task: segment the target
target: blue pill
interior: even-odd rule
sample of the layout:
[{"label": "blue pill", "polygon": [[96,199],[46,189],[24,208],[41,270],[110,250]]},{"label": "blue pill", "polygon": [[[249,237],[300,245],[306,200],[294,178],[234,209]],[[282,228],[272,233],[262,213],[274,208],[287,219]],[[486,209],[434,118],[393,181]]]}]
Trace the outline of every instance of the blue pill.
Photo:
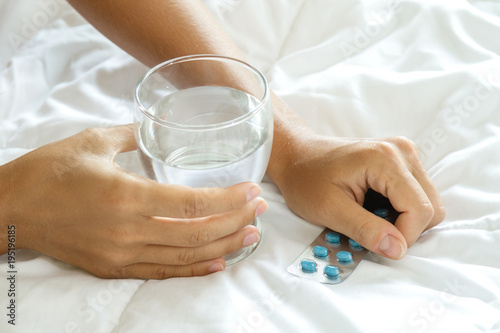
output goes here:
[{"label": "blue pill", "polygon": [[389,210],[385,208],[376,208],[373,213],[379,217],[384,218],[386,218],[389,214]]},{"label": "blue pill", "polygon": [[347,263],[352,262],[352,255],[350,252],[346,251],[339,251],[336,256],[338,261],[342,263]]},{"label": "blue pill", "polygon": [[320,246],[318,245],[313,248],[313,252],[315,256],[320,257],[324,257],[328,256],[328,249],[326,247]]},{"label": "blue pill", "polygon": [[328,232],[325,237],[326,241],[330,243],[340,243],[340,235],[338,233],[334,232]]},{"label": "blue pill", "polygon": [[324,273],[329,277],[336,277],[340,275],[340,271],[338,267],[331,265],[327,265],[324,269]]},{"label": "blue pill", "polygon": [[352,239],[349,239],[349,243],[351,247],[358,249],[362,249],[363,248],[362,245],[361,245]]},{"label": "blue pill", "polygon": [[310,259],[303,259],[301,262],[301,267],[303,271],[311,273],[317,271],[317,265],[315,261]]}]

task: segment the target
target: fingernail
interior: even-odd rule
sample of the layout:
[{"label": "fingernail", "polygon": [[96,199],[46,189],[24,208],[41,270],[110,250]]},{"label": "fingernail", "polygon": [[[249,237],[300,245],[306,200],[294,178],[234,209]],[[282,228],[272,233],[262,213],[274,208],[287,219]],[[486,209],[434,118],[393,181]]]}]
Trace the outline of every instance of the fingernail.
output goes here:
[{"label": "fingernail", "polygon": [[246,236],[243,242],[243,247],[246,247],[255,243],[259,241],[260,237],[258,233],[253,232],[253,233],[250,234]]},{"label": "fingernail", "polygon": [[261,192],[261,188],[258,186],[253,186],[247,193],[247,195],[246,200],[249,201],[257,197]]},{"label": "fingernail", "polygon": [[268,208],[267,202],[263,201],[257,206],[257,208],[255,212],[255,217],[257,217],[264,213]]},{"label": "fingernail", "polygon": [[212,264],[209,268],[209,273],[213,273],[224,270],[224,266],[219,262]]},{"label": "fingernail", "polygon": [[392,259],[400,260],[405,254],[405,249],[403,244],[398,239],[391,235],[386,235],[382,240],[379,245],[379,249],[383,254]]}]

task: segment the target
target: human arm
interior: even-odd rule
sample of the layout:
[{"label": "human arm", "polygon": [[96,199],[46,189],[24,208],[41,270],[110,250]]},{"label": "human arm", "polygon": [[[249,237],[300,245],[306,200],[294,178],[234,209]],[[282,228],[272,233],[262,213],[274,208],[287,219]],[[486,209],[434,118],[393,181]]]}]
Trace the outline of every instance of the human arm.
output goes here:
[{"label": "human arm", "polygon": [[[403,138],[376,140],[329,138],[315,134],[281,99],[274,95],[272,100],[274,116],[275,136],[272,153],[267,173],[280,189],[289,207],[296,213],[311,222],[329,227],[350,236],[370,250],[394,259],[399,259],[405,254],[407,247],[413,243],[423,231],[443,221],[445,212],[440,197],[419,161],[415,145]],[[112,41],[145,64],[151,66],[171,58],[191,54],[219,54],[240,58],[245,58],[201,2],[196,0],[146,0],[141,2],[125,0],[119,2],[107,0],[69,0],[71,4],[92,24]],[[402,213],[393,226],[363,210],[360,205],[369,187],[388,197],[395,208]]]},{"label": "human arm", "polygon": [[177,276],[203,275],[224,269],[225,263],[222,256],[233,252],[258,240],[259,234],[256,228],[248,225],[267,208],[267,204],[258,196],[260,192],[258,185],[251,183],[242,183],[226,189],[193,189],[177,185],[161,184],[128,172],[113,162],[117,154],[136,149],[132,126],[124,125],[110,128],[86,130],[72,137],[43,146],[0,167],[0,183],[2,190],[0,197],[0,255],[7,252],[7,226],[16,226],[16,249],[33,249],[86,270],[100,277],[111,278],[146,278],[161,279]]}]

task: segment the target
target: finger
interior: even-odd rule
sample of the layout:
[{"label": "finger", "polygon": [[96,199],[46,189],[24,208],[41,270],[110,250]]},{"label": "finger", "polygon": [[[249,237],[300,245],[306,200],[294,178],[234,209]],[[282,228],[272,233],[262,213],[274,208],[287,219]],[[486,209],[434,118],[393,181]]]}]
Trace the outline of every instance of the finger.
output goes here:
[{"label": "finger", "polygon": [[440,195],[429,176],[423,167],[419,159],[413,163],[413,174],[415,178],[426,194],[432,205],[434,210],[434,213],[432,218],[425,230],[429,229],[437,225],[443,221],[445,217],[446,213],[445,207]]},{"label": "finger", "polygon": [[217,214],[241,208],[249,201],[255,198],[261,193],[261,189],[257,184],[250,182],[240,183],[227,188],[210,188],[194,189],[186,186],[167,184],[159,184],[155,182],[145,180],[137,196],[141,202],[142,208],[141,215],[148,216],[173,217],[176,218],[195,218]]},{"label": "finger", "polygon": [[247,226],[242,229],[228,236],[218,239],[215,241],[199,247],[178,247],[154,245],[147,245],[137,259],[139,261],[149,263],[155,263],[159,264],[166,263],[170,265],[187,265],[202,261],[218,258],[228,254],[233,253],[243,248],[251,245],[259,241],[260,237],[258,229],[253,226]]},{"label": "finger", "polygon": [[346,194],[341,194],[336,198],[334,206],[335,212],[335,230],[348,236],[369,250],[388,258],[397,260],[402,258],[406,254],[407,244],[404,236],[396,227],[389,222],[373,214],[365,209]]},{"label": "finger", "polygon": [[159,279],[165,279],[173,277],[180,277],[201,276],[221,271],[225,269],[225,263],[223,259],[219,258],[220,259],[210,260],[189,265],[168,265],[145,263],[132,264],[121,269],[119,276],[121,278]]},{"label": "finger", "polygon": [[186,247],[195,247],[210,243],[218,239],[229,235],[241,229],[252,222],[255,218],[267,210],[267,203],[261,198],[256,198],[251,201],[240,209],[201,218],[189,219],[176,219],[157,217],[148,218],[148,222],[145,226],[143,243],[160,245],[164,245]]},{"label": "finger", "polygon": [[414,142],[403,137],[395,137],[387,139],[387,140],[395,145],[400,152],[404,159],[406,167],[408,168],[431,203],[434,210],[434,213],[425,230],[430,228],[438,224],[444,220],[445,214],[445,209],[439,193],[425,170],[418,156],[418,147]]},{"label": "finger", "polygon": [[412,245],[420,235],[428,226],[434,215],[434,210],[432,204],[423,189],[415,178],[402,164],[398,164],[392,171],[389,167],[386,178],[381,181],[370,184],[371,188],[387,197],[390,201],[395,210],[401,213],[394,224],[402,234],[407,242],[408,246]]}]

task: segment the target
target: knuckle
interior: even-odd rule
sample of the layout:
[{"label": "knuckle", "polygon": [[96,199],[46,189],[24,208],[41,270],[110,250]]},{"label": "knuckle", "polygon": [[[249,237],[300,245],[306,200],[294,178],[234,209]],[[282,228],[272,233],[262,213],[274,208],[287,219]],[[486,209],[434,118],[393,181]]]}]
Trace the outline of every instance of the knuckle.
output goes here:
[{"label": "knuckle", "polygon": [[98,138],[102,136],[102,129],[93,127],[85,129],[81,132],[81,134],[82,136],[89,139],[94,139]]},{"label": "knuckle", "polygon": [[382,157],[384,161],[399,164],[403,161],[408,161],[414,164],[418,164],[418,149],[415,143],[407,138],[402,136],[398,136],[385,139],[376,143],[375,149],[376,153],[381,154],[377,157]]},{"label": "knuckle", "polygon": [[392,138],[388,141],[390,142],[400,150],[406,152],[412,153],[416,153],[418,152],[418,148],[416,144],[411,140],[406,137],[402,136],[397,136]]},{"label": "knuckle", "polygon": [[255,213],[256,207],[254,206],[249,206],[248,208],[246,207],[240,209],[234,219],[237,221],[238,225],[240,228],[247,225],[251,223],[255,220]]},{"label": "knuckle", "polygon": [[374,227],[374,222],[370,219],[366,218],[368,219],[363,220],[358,224],[356,225],[353,233],[355,236],[353,239],[357,241],[357,242],[370,249],[375,239],[373,238],[375,228]]},{"label": "knuckle", "polygon": [[196,191],[191,191],[186,197],[184,207],[184,214],[187,218],[191,218],[201,216],[206,209],[207,205],[206,197],[200,192]]},{"label": "knuckle", "polygon": [[440,222],[444,220],[446,216],[446,209],[443,207],[445,206],[439,206],[438,208],[434,210],[434,219],[438,222]]},{"label": "knuckle", "polygon": [[228,242],[222,246],[222,253],[225,255],[233,253],[241,249],[243,241],[241,239],[237,238],[230,241]]},{"label": "knuckle", "polygon": [[[221,194],[220,199],[226,204],[228,209],[231,210],[237,210],[242,208],[246,205],[249,200],[247,198],[248,192],[246,192],[244,196],[243,194],[242,196],[240,192],[235,191],[236,188],[232,187],[234,188],[225,188],[221,189],[219,193]],[[252,189],[252,191],[257,191],[254,189]],[[255,195],[252,200],[256,198]],[[261,189],[257,190],[258,191]]]},{"label": "knuckle", "polygon": [[435,216],[435,212],[434,208],[430,202],[426,203],[421,206],[420,213],[422,220],[423,220],[429,223],[434,217]]},{"label": "knuckle", "polygon": [[204,226],[200,226],[197,230],[192,233],[189,238],[189,244],[193,246],[197,246],[202,245],[207,243],[211,240],[211,236],[209,230]]},{"label": "knuckle", "polygon": [[199,190],[203,191],[203,194],[207,201],[210,200],[217,200],[222,198],[224,200],[229,200],[233,198],[227,195],[226,196],[227,190],[227,189],[213,186],[215,187],[209,187],[201,189]]},{"label": "knuckle", "polygon": [[191,248],[183,248],[179,250],[177,257],[177,263],[181,265],[187,265],[192,263],[195,261],[196,255],[195,249]]},{"label": "knuckle", "polygon": [[169,267],[160,265],[155,265],[152,269],[150,273],[151,279],[156,279],[161,280],[169,278],[175,276],[172,271]]},{"label": "knuckle", "polygon": [[188,274],[187,272],[186,276],[197,276],[206,275],[206,273],[202,272],[199,267],[198,265],[192,265],[188,267]]},{"label": "knuckle", "polygon": [[382,141],[378,143],[377,147],[377,151],[381,153],[384,157],[385,158],[389,157],[392,158],[397,158],[398,152],[397,145],[390,141]]}]

